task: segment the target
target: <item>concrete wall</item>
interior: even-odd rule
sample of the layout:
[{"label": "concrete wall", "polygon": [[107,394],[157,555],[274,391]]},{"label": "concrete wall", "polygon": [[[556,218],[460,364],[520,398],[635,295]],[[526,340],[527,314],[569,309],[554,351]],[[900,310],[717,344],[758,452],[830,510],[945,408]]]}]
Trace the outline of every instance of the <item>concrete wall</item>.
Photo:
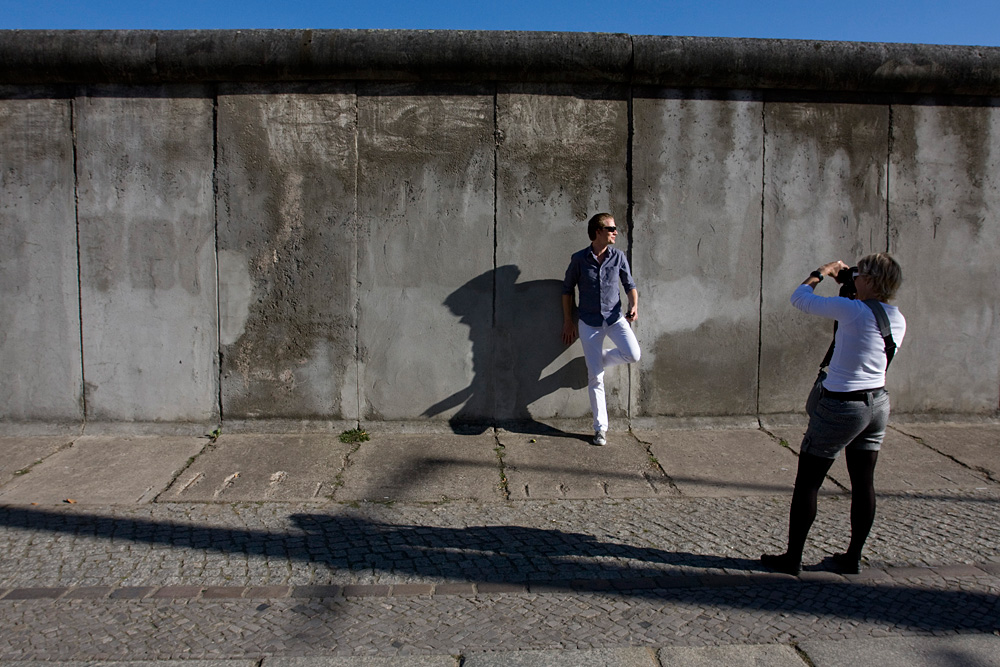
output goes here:
[{"label": "concrete wall", "polygon": [[560,283],[570,254],[587,244],[585,220],[603,209],[614,213],[639,286],[641,362],[607,374],[612,418],[727,416],[798,412],[832,334],[830,324],[792,310],[787,296],[822,262],[888,249],[900,258],[906,279],[897,301],[910,323],[889,381],[896,412],[995,416],[1000,404],[1000,341],[996,303],[1000,154],[1000,49],[517,33],[208,31],[185,33],[0,33],[0,421],[113,421],[214,423],[221,420],[444,421],[463,427],[588,415],[581,350],[561,345]]}]

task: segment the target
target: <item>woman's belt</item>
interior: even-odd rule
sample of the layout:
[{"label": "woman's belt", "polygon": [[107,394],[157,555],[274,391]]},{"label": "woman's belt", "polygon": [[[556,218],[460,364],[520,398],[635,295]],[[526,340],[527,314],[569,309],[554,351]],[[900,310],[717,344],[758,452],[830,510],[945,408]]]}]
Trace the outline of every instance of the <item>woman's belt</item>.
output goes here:
[{"label": "woman's belt", "polygon": [[868,403],[873,399],[886,393],[884,387],[847,392],[836,392],[828,390],[824,387],[822,391],[823,397],[844,401],[859,401]]}]

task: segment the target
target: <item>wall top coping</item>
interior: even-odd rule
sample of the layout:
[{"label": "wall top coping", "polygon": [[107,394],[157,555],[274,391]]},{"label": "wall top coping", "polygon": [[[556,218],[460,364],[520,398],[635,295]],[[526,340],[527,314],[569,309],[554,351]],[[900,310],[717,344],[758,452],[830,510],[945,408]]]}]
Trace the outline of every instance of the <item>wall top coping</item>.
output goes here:
[{"label": "wall top coping", "polygon": [[760,89],[1000,96],[1000,47],[661,36],[596,33],[485,31],[331,30],[40,31],[0,30],[0,85],[71,84],[257,83],[302,81],[509,82],[624,84],[676,88]]}]

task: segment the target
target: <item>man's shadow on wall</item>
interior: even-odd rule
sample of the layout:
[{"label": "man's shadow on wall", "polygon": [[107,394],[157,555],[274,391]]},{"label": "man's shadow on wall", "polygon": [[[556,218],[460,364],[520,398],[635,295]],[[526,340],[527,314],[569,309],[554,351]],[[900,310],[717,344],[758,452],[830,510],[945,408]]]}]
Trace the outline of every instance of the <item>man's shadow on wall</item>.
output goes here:
[{"label": "man's shadow on wall", "polygon": [[495,424],[516,432],[587,439],[582,435],[569,433],[533,419],[529,405],[561,389],[581,389],[587,387],[587,373],[584,359],[580,355],[542,378],[543,373],[567,348],[561,341],[562,321],[561,300],[562,282],[555,279],[517,282],[521,270],[511,264],[484,273],[469,281],[446,298],[444,305],[468,327],[472,348],[473,377],[469,386],[428,407],[422,414],[426,417],[433,417],[456,407],[462,407],[448,420],[455,432],[480,434]]}]

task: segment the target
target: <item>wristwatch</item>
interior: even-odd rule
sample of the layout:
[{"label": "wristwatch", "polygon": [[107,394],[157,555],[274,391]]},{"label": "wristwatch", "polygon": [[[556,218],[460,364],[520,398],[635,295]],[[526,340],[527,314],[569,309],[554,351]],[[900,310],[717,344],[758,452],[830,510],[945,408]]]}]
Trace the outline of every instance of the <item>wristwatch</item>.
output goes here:
[{"label": "wristwatch", "polygon": [[822,282],[824,276],[820,271],[816,270],[815,270],[810,273],[810,277],[817,278],[819,282]]}]

